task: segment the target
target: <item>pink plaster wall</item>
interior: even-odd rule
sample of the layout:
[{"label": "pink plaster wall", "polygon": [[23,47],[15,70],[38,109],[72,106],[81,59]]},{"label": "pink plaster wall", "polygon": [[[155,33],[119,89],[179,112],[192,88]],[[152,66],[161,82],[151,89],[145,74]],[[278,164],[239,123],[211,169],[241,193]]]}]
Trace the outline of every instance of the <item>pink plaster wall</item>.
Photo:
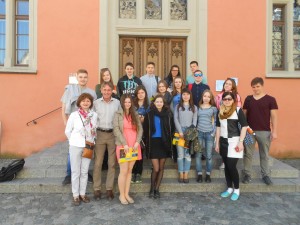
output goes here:
[{"label": "pink plaster wall", "polygon": [[[86,68],[89,72],[89,86],[93,89],[98,80],[99,48],[99,0],[90,0],[84,2],[80,0],[51,1],[38,1],[38,74],[0,74],[0,118],[2,125],[2,134],[1,153],[11,153],[27,155],[66,139],[64,135],[64,128],[60,112],[60,110],[38,121],[38,124],[27,127],[25,123],[60,106],[60,100],[64,87],[68,81],[68,74],[75,71],[79,68]],[[266,2],[260,0],[246,1],[226,0],[208,0],[208,74],[210,87],[215,90],[215,79],[225,79],[230,76],[240,78],[238,87],[240,94],[243,98],[252,93],[250,85],[251,79],[256,76],[265,77],[266,65]],[[297,91],[300,84],[300,79],[265,79],[265,88],[267,93],[276,97],[279,107],[279,124],[278,139],[272,145],[271,154],[278,157],[300,157],[300,142],[299,133],[300,121],[298,117],[299,108]]]},{"label": "pink plaster wall", "polygon": [[[300,157],[300,149],[299,126],[300,128],[299,111],[300,107],[297,101],[300,95],[295,91],[299,89],[300,79],[266,79],[266,2],[261,0],[243,1],[229,0],[225,1],[221,0],[208,1],[208,71],[209,81],[221,80],[231,76],[239,78],[238,90],[243,99],[248,95],[252,94],[250,83],[253,77],[260,76],[265,78],[265,89],[267,93],[275,97],[279,106],[278,117],[279,115],[278,139],[272,143],[271,150],[271,154],[277,157]],[[215,83],[210,82],[210,86],[215,90]]]},{"label": "pink plaster wall", "polygon": [[10,153],[26,155],[52,145],[58,142],[66,139],[64,133],[64,129],[60,110],[38,121],[38,124],[27,127],[26,123],[35,118],[56,108],[61,106],[60,99],[63,93],[64,87],[68,82],[68,73],[75,72],[80,68],[84,68],[88,70],[89,74],[89,86],[94,89],[95,84],[98,80],[99,44],[99,0],[91,0],[87,1],[75,0],[53,0],[49,1],[38,1],[38,33],[37,37],[38,43],[38,70],[37,74],[0,74],[0,96],[4,96],[0,102],[0,120],[2,123],[2,134],[1,153]]}]

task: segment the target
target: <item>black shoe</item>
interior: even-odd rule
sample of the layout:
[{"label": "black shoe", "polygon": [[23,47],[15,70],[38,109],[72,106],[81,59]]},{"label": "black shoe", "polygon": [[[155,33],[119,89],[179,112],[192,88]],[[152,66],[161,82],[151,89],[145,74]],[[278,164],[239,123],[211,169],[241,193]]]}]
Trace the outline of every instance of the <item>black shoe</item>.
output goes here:
[{"label": "black shoe", "polygon": [[154,197],[155,199],[160,198],[160,195],[159,190],[154,190]]},{"label": "black shoe", "polygon": [[202,175],[198,175],[197,180],[195,180],[199,183],[202,183],[203,181]]},{"label": "black shoe", "polygon": [[251,182],[251,176],[250,176],[246,174],[243,178],[242,183],[247,184]]},{"label": "black shoe", "polygon": [[62,183],[63,186],[70,184],[71,184],[71,176],[67,175],[64,179]]},{"label": "black shoe", "polygon": [[147,197],[152,198],[154,197],[154,191],[152,187],[149,192],[149,196]]},{"label": "black shoe", "polygon": [[136,174],[132,174],[131,180],[131,184],[136,183]]},{"label": "black shoe", "polygon": [[88,183],[93,183],[93,179],[92,175],[88,173]]},{"label": "black shoe", "polygon": [[206,160],[206,159],[205,155],[202,154],[201,158],[202,160]]},{"label": "black shoe", "polygon": [[189,179],[187,178],[188,179],[183,179],[184,184],[185,183],[189,183]]},{"label": "black shoe", "polygon": [[265,176],[262,178],[265,184],[268,185],[272,185],[273,183],[270,178],[269,176]]},{"label": "black shoe", "polygon": [[211,183],[211,180],[210,175],[206,175],[205,182],[207,183]]}]

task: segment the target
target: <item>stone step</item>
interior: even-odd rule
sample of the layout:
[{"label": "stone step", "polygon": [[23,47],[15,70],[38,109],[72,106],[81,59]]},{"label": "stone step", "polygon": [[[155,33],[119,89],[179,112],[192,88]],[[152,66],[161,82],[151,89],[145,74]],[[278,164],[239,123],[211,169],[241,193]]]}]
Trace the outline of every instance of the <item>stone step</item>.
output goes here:
[{"label": "stone step", "polygon": [[[0,193],[71,193],[71,185],[63,186],[61,184],[61,178],[33,178],[31,179],[16,179],[10,182],[0,183]],[[173,178],[164,178],[161,185],[160,190],[162,192],[219,192],[223,191],[226,187],[225,183],[225,179],[222,178],[214,179],[212,183],[203,183],[199,184],[194,180],[190,180],[190,183],[186,184],[181,184],[177,182],[177,179]],[[300,178],[288,179],[275,178],[272,179],[274,184],[270,186],[265,185],[261,179],[253,179],[251,183],[247,184],[240,184],[241,193],[246,192],[300,192]],[[150,188],[150,179],[143,179],[143,183],[139,184],[132,184],[130,189],[132,193],[139,192],[147,193]],[[90,196],[93,192],[92,184],[88,184],[87,192]],[[104,193],[105,187],[103,184],[102,189]],[[116,184],[115,186],[115,191],[118,192]]]},{"label": "stone step", "polygon": [[[63,178],[66,174],[66,165],[46,165],[42,166],[38,164],[32,165],[34,164],[26,163],[22,171],[20,171],[17,177],[20,178],[41,178],[45,177],[48,178],[55,177],[59,177]],[[295,178],[299,177],[299,171],[296,169],[286,164],[285,164],[278,160],[274,159],[274,163],[272,169],[271,177],[276,178]],[[165,165],[164,177],[169,178],[177,178],[178,175],[177,166],[174,162],[173,165]],[[144,165],[143,178],[150,178],[151,174],[151,162],[148,160],[146,160]],[[215,165],[210,177],[215,178],[224,178],[224,170],[219,170],[217,166]],[[261,176],[260,170],[260,166],[253,166],[252,178],[260,178]],[[191,166],[190,177],[195,179],[196,173],[195,166]],[[238,166],[240,175],[242,175],[242,168],[243,170],[242,160],[239,161]],[[118,165],[116,168],[116,174],[120,173],[119,172]],[[92,175],[92,170],[93,166],[91,164],[90,168],[90,172]],[[104,177],[106,174],[106,170],[103,173]],[[205,173],[205,169],[203,169],[203,173]]]},{"label": "stone step", "polygon": [[[61,186],[62,181],[65,176],[68,142],[61,142],[50,148],[46,149],[42,152],[33,155],[25,159],[26,162],[23,170],[18,174],[17,179],[9,182],[0,183],[0,193],[71,193],[71,186]],[[253,165],[252,182],[247,185],[241,184],[241,192],[300,192],[300,184],[299,171],[288,165],[278,160],[271,158],[270,163],[272,170],[272,178],[274,185],[270,186],[266,186],[262,181],[260,177],[259,154],[256,150],[253,160]],[[166,163],[163,182],[160,188],[161,192],[222,192],[225,188],[225,184],[224,171],[218,169],[221,162],[220,156],[214,152],[213,160],[212,183],[208,184],[204,183],[200,184],[195,181],[196,176],[195,167],[195,161],[193,158],[190,176],[190,184],[178,184],[177,179],[178,175],[177,166],[172,159],[168,159]],[[139,184],[134,184],[130,187],[132,192],[149,192],[151,169],[151,160],[145,160],[144,164],[143,183]],[[240,174],[243,166],[241,160],[239,160],[238,167]],[[92,184],[88,184],[88,192],[93,193]],[[115,184],[117,184],[117,176],[119,172],[117,165]],[[103,180],[105,180],[106,170],[103,173]],[[205,161],[202,161],[203,168],[205,168]],[[90,168],[92,171],[93,165],[93,160]],[[105,190],[104,184],[102,189]]]},{"label": "stone step", "polygon": [[[68,143],[66,142],[62,142],[55,145],[50,148],[48,148],[43,151],[26,158],[26,163],[30,163],[34,165],[38,164],[43,165],[66,165],[67,159],[68,147]],[[219,154],[214,151],[213,154],[213,162],[218,168],[221,164],[221,158]],[[256,150],[253,156],[253,165],[260,165],[259,154]],[[166,161],[166,165],[173,165],[174,163],[175,162],[171,159],[167,159]],[[270,156],[269,165],[273,166],[273,160],[275,160],[271,157]],[[192,165],[195,165],[195,159],[192,159]],[[205,160],[201,162],[205,163]]]}]

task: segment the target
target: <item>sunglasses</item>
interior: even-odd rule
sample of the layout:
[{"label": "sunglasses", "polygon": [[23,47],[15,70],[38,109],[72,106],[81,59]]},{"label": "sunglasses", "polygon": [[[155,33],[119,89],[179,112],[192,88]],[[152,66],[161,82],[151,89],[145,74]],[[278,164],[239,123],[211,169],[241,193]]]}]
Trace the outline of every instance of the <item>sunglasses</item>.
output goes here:
[{"label": "sunglasses", "polygon": [[221,100],[226,101],[230,101],[234,99],[232,98],[224,98]]},{"label": "sunglasses", "polygon": [[201,73],[195,73],[194,76],[197,77],[202,77],[204,75]]}]

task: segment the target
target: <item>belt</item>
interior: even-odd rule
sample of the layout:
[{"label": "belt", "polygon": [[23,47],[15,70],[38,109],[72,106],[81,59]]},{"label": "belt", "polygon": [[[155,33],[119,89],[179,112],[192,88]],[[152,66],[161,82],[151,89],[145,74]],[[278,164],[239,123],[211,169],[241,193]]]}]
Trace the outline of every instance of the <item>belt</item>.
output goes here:
[{"label": "belt", "polygon": [[97,131],[109,133],[113,132],[113,129],[105,129],[97,128]]}]

